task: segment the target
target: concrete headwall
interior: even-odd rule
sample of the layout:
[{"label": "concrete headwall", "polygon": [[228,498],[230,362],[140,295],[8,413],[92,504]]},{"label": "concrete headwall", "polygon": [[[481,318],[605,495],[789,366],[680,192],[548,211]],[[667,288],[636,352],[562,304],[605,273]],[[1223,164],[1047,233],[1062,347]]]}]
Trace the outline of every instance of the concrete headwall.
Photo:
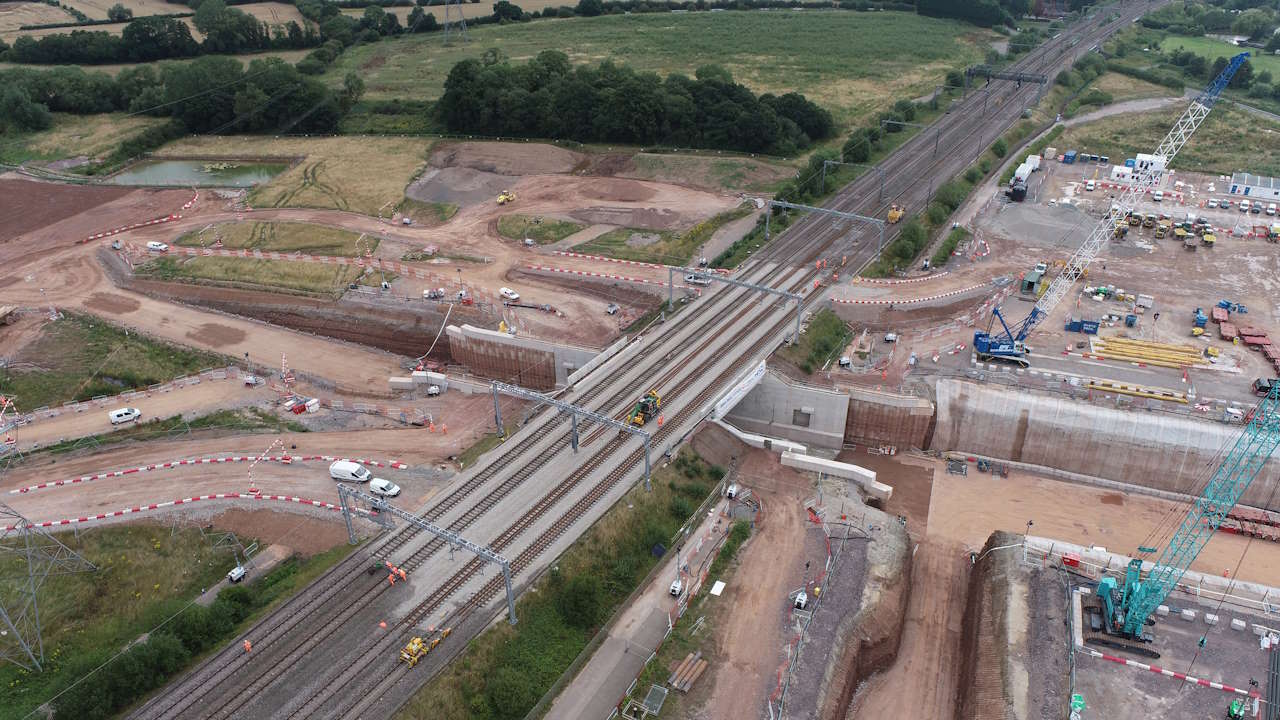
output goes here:
[{"label": "concrete headwall", "polygon": [[844,431],[848,409],[848,396],[843,393],[799,384],[770,370],[754,389],[749,392],[724,418],[733,425],[747,432],[788,439],[808,445],[836,449],[843,447]]},{"label": "concrete headwall", "polygon": [[573,372],[589,363],[597,354],[597,350],[562,345],[532,338],[525,338],[467,325],[451,326],[446,329],[454,361],[465,365],[476,375],[505,381],[535,390],[548,390],[565,385]]},{"label": "concrete headwall", "polygon": [[929,401],[918,397],[852,387],[849,391],[849,413],[844,436],[845,442],[869,444],[883,443],[906,448],[924,449],[928,447],[934,419],[934,405]]},{"label": "concrete headwall", "polygon": [[[1219,461],[1219,451],[1239,433],[1239,427],[1144,411],[1099,407],[1080,401],[944,378],[937,383],[937,422],[931,449],[972,453],[1185,494],[1197,494],[1205,478]],[[1240,501],[1245,504],[1280,510],[1280,499],[1273,496],[1280,477],[1280,460],[1270,459]]]}]

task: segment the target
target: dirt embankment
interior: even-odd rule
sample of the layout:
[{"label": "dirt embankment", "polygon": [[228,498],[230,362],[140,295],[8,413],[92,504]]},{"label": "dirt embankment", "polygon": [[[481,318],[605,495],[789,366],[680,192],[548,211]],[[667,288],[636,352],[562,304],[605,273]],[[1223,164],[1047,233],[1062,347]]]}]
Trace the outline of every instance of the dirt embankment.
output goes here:
[{"label": "dirt embankment", "polygon": [[[437,341],[429,357],[444,362],[451,361],[447,334],[440,334],[436,341],[444,315],[432,309],[415,312],[400,309],[375,307],[264,292],[125,278],[120,286],[155,298],[206,308],[262,321],[285,328],[359,344],[411,357],[419,357]],[[455,311],[450,318],[451,324],[475,321]]]},{"label": "dirt embankment", "polygon": [[1005,687],[1006,681],[1007,632],[1006,626],[1010,619],[1007,589],[1014,573],[1015,558],[1008,551],[986,552],[994,548],[1016,543],[1020,538],[1011,533],[997,532],[987,539],[987,543],[977,555],[982,558],[969,574],[969,598],[965,603],[964,630],[960,643],[959,691],[956,698],[956,720],[1005,720],[1007,709]]},{"label": "dirt embankment", "polygon": [[834,720],[845,718],[851,720],[854,714],[850,707],[857,689],[869,677],[890,667],[896,659],[901,639],[909,601],[912,558],[910,538],[900,524],[884,515],[884,529],[867,548],[867,572],[859,611],[845,619],[840,625],[828,668],[829,683],[819,707],[819,718]]}]

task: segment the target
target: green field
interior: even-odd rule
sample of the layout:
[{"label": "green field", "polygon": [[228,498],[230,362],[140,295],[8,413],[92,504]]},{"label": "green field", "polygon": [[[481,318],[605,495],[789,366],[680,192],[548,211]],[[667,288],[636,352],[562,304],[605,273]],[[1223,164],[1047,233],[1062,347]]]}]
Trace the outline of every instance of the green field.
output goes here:
[{"label": "green field", "polygon": [[753,207],[748,204],[719,214],[694,226],[685,232],[678,232],[624,228],[612,230],[584,243],[574,246],[575,251],[643,262],[678,265],[688,264],[697,250],[710,239],[720,227],[753,212]]},{"label": "green field", "polygon": [[67,313],[63,318],[45,326],[40,337],[17,354],[13,368],[0,369],[0,393],[15,397],[20,409],[28,411],[39,407],[57,405],[70,400],[81,400],[101,395],[112,395],[158,383],[208,368],[226,366],[227,358],[212,353],[188,349],[147,338],[91,316]]},{"label": "green field", "polygon": [[[354,265],[342,266],[317,263],[220,257],[161,257],[138,267],[136,271],[137,276],[168,281],[190,282],[257,289],[281,290],[300,294],[337,297],[352,283],[378,285],[385,275],[377,272],[365,274],[364,269]],[[391,273],[385,273],[387,282],[395,278]]]},{"label": "green field", "polygon": [[520,240],[527,238],[534,240],[537,244],[552,244],[582,230],[584,226],[576,223],[551,219],[537,218],[521,215],[507,215],[499,218],[498,225],[498,234],[510,239]]},{"label": "green field", "polygon": [[294,420],[286,420],[272,411],[254,407],[233,410],[221,410],[188,420],[179,415],[167,418],[155,418],[131,424],[123,429],[42,446],[30,453],[57,455],[92,446],[96,452],[108,446],[129,442],[143,442],[151,440],[168,439],[200,432],[202,436],[231,435],[243,435],[258,432],[282,433],[287,432],[300,433],[310,431],[307,427]]},{"label": "green field", "polygon": [[375,237],[336,228],[295,222],[249,222],[245,223],[222,223],[203,230],[188,232],[176,239],[173,244],[190,247],[208,247],[218,238],[227,249],[246,249],[318,255],[353,257],[372,252],[380,241]]},{"label": "green field", "polygon": [[[1280,126],[1225,103],[1218,103],[1198,131],[1179,152],[1173,163],[1175,169],[1217,174],[1245,171],[1263,175],[1280,176]],[[1146,113],[1130,113],[1101,119],[1095,122],[1068,128],[1055,144],[1060,149],[1071,148],[1110,156],[1114,162],[1120,162],[1138,152],[1151,152],[1173,125],[1184,108],[1174,108]]]},{"label": "green field", "polygon": [[527,60],[546,48],[566,52],[574,63],[597,63],[608,58],[646,72],[692,74],[699,65],[720,64],[757,93],[799,91],[831,111],[844,124],[870,115],[899,99],[921,96],[942,82],[945,71],[981,61],[994,34],[960,23],[898,12],[804,11],[618,15],[539,21],[470,29],[468,43],[445,46],[436,35],[415,36],[354,47],[343,54],[323,77],[338,86],[348,72],[357,72],[366,82],[365,100],[434,99],[441,93],[447,73],[458,60],[481,57],[487,50],[497,49],[514,62]]}]

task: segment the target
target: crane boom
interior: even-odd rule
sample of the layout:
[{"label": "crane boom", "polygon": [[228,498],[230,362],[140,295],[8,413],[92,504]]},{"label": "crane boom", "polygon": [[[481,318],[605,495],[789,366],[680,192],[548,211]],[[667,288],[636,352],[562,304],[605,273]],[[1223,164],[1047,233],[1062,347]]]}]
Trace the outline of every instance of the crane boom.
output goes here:
[{"label": "crane boom", "polygon": [[1111,236],[1118,221],[1126,217],[1133,208],[1136,199],[1156,185],[1163,171],[1200,126],[1236,72],[1249,56],[1247,52],[1233,57],[1221,73],[1194,99],[1159,145],[1154,155],[1155,162],[1135,167],[1132,180],[1112,203],[1108,212],[1068,260],[1062,272],[1053,279],[1026,319],[1018,326],[1016,335],[1006,332],[1000,335],[978,332],[974,335],[974,347],[980,356],[1020,360],[1025,350],[1021,343],[1032,331],[1062,300],[1100,252]]},{"label": "crane boom", "polygon": [[1123,622],[1121,635],[1139,639],[1146,620],[1166,598],[1280,444],[1280,384],[1276,384],[1255,408],[1249,420],[1213,474],[1200,496],[1194,501],[1176,532],[1160,554],[1144,581],[1139,581],[1142,560],[1131,560],[1121,606]]}]

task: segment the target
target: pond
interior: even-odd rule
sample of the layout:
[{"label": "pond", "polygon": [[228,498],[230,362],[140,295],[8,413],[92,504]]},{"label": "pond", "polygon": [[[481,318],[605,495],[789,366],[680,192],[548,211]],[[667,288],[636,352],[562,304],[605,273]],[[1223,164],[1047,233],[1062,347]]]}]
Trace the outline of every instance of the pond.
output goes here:
[{"label": "pond", "polygon": [[131,166],[107,179],[108,183],[121,185],[249,187],[269,181],[288,167],[288,163],[202,160],[147,160]]}]

